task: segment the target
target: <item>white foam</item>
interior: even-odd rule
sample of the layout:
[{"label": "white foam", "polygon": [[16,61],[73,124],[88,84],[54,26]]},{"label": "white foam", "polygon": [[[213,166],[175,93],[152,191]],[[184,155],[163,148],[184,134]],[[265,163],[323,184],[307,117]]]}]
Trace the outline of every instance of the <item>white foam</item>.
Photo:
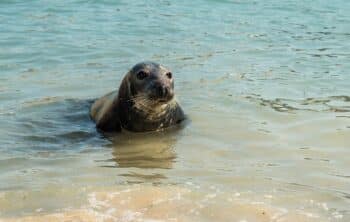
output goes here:
[{"label": "white foam", "polygon": [[271,195],[264,195],[264,197],[268,199],[272,199],[274,197]]},{"label": "white foam", "polygon": [[326,203],[322,203],[321,205],[324,210],[326,211],[330,210],[329,209]]},{"label": "white foam", "polygon": [[333,211],[332,216],[337,219],[342,219],[343,217],[343,215],[338,213],[339,212],[334,212]]},{"label": "white foam", "polygon": [[216,197],[218,195],[215,193],[211,193],[213,194],[208,194],[205,196],[207,199],[211,199]]},{"label": "white foam", "polygon": [[140,218],[143,214],[140,212],[134,212],[129,210],[127,211],[123,214],[123,215],[121,219],[122,222],[128,222],[135,221],[137,220],[138,222],[139,216]]},{"label": "white foam", "polygon": [[42,212],[43,210],[43,208],[39,208],[34,211],[36,212]]},{"label": "white foam", "polygon": [[106,201],[97,200],[96,195],[96,193],[90,193],[88,196],[88,201],[91,207],[98,209],[103,208],[101,207],[106,207],[110,206],[106,203]]},{"label": "white foam", "polygon": [[299,212],[302,214],[310,218],[319,218],[319,216],[309,212]]},{"label": "white foam", "polygon": [[279,208],[277,209],[281,212],[278,212],[272,215],[271,219],[274,220],[276,220],[284,215],[288,213],[288,210],[284,208]]}]

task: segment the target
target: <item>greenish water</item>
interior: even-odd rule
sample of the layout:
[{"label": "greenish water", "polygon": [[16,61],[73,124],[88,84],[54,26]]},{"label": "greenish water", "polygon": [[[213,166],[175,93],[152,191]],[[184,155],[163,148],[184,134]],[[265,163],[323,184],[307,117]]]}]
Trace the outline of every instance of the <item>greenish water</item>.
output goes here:
[{"label": "greenish water", "polygon": [[[40,217],[55,214],[68,218],[74,215],[82,221],[222,221],[350,221],[350,14],[350,2],[345,0],[327,1],[241,1],[219,0],[172,1],[152,0],[147,2],[102,0],[81,1],[23,0],[9,1],[1,0],[0,8],[0,219],[38,221]],[[91,100],[117,88],[123,76],[134,64],[144,60],[156,61],[163,64],[173,71],[177,96],[190,120],[182,130],[156,133],[113,135],[108,139],[96,131],[88,115]],[[116,193],[125,195],[120,198],[107,195]]]}]

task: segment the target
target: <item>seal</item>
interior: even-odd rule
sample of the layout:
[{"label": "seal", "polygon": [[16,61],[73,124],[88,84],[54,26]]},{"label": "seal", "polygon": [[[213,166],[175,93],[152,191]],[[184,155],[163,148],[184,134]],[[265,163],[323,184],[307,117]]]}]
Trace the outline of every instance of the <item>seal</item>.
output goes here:
[{"label": "seal", "polygon": [[185,115],[175,97],[174,88],[174,81],[173,74],[168,69],[161,65],[153,62],[142,62],[135,65],[125,76],[122,81],[118,91],[111,92],[101,98],[97,99],[92,105],[90,111],[90,117],[95,122],[98,129],[107,132],[120,131],[123,129],[134,132],[143,132],[160,130],[180,123],[185,119]]}]

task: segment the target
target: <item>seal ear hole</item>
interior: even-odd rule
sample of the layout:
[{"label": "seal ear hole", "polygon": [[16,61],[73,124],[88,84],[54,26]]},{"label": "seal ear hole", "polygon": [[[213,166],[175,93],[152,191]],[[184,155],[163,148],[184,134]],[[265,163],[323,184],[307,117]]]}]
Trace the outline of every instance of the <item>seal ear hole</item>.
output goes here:
[{"label": "seal ear hole", "polygon": [[166,76],[170,79],[172,78],[172,74],[173,73],[169,72],[165,74],[167,75]]},{"label": "seal ear hole", "polygon": [[144,71],[140,71],[136,74],[138,75],[136,75],[139,80],[142,80],[149,76],[149,73],[148,73]]}]

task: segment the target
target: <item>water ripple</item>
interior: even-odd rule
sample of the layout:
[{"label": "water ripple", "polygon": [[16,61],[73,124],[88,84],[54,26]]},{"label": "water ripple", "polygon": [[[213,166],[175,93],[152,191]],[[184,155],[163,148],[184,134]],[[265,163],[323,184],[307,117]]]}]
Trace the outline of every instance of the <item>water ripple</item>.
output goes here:
[{"label": "water ripple", "polygon": [[265,99],[259,96],[245,96],[249,100],[255,102],[262,106],[267,106],[278,112],[289,112],[294,113],[298,111],[322,112],[346,113],[350,112],[350,96],[340,95],[338,96],[332,96],[321,98],[308,98],[299,100],[293,99],[275,98],[277,99]]}]

